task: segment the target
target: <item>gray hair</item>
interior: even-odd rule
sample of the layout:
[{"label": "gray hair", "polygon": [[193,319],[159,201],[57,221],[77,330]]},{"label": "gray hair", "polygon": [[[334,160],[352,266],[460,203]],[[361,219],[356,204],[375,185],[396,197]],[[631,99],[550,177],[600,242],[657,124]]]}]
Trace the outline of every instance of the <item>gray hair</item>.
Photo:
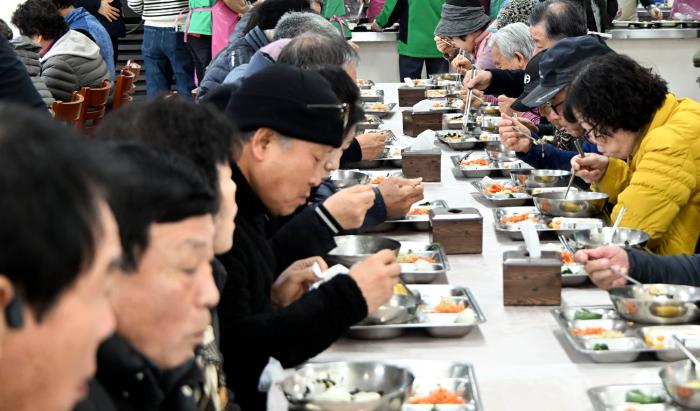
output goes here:
[{"label": "gray hair", "polygon": [[532,56],[533,50],[535,46],[527,25],[520,22],[509,24],[500,29],[490,37],[489,46],[498,48],[501,54],[508,59],[513,59],[517,51],[529,60]]},{"label": "gray hair", "polygon": [[309,12],[288,12],[282,16],[275,28],[273,41],[281,39],[291,39],[297,37],[302,34],[308,32],[328,36],[340,36],[338,30],[327,20],[323,17],[317,14]]},{"label": "gray hair", "polygon": [[357,64],[359,57],[356,51],[349,45],[347,41],[339,36],[321,36],[311,33],[305,33],[295,38],[286,45],[281,52],[276,63],[288,64],[297,67],[310,70],[317,70],[324,67],[332,66],[344,68],[349,64]]}]

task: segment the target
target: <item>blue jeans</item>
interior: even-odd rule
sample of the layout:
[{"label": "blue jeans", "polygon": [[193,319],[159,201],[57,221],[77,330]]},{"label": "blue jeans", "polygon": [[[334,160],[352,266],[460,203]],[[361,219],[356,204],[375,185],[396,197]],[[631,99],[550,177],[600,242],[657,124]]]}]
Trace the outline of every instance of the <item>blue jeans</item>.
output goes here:
[{"label": "blue jeans", "polygon": [[443,58],[418,58],[401,55],[399,55],[399,61],[400,79],[402,82],[404,78],[419,79],[422,73],[423,65],[425,63],[427,75],[436,74],[449,72],[449,66],[447,61]]},{"label": "blue jeans", "polygon": [[170,92],[174,75],[178,93],[182,98],[191,99],[191,91],[195,88],[194,81],[194,65],[189,52],[184,41],[184,33],[176,32],[174,28],[165,28],[145,26],[142,49],[145,65],[147,94],[150,99],[161,94]]}]

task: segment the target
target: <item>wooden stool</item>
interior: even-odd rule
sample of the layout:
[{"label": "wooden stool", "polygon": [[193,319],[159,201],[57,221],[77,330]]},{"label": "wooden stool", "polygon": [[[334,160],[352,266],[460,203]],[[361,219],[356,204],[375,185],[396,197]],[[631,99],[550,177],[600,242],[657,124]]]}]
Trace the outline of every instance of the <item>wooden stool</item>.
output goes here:
[{"label": "wooden stool", "polygon": [[74,91],[70,102],[54,101],[52,104],[52,110],[54,114],[54,118],[58,120],[63,121],[71,125],[75,125],[79,119],[82,109],[84,101],[83,97],[78,91]]},{"label": "wooden stool", "polygon": [[133,60],[128,60],[124,68],[133,73],[135,77],[134,78],[134,83],[140,80],[140,74],[142,67],[142,66]]},{"label": "wooden stool", "polygon": [[114,97],[112,104],[112,109],[115,110],[124,105],[129,103],[133,100],[132,96],[134,87],[133,85],[135,77],[134,73],[124,68],[119,75],[115,77]]},{"label": "wooden stool", "polygon": [[83,87],[80,93],[84,99],[84,103],[82,107],[80,118],[78,120],[78,126],[86,131],[93,131],[103,118],[106,110],[106,105],[112,85],[109,80],[103,80],[102,84],[100,88],[95,88]]}]

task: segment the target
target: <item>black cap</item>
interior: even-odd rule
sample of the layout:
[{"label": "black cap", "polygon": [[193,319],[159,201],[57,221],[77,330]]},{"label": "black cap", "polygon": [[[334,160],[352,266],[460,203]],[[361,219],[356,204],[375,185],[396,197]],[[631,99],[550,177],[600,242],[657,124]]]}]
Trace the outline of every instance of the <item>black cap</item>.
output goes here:
[{"label": "black cap", "polygon": [[511,108],[516,111],[525,112],[530,111],[531,108],[523,104],[522,100],[538,86],[540,81],[539,68],[540,60],[545,51],[541,51],[529,60],[525,70],[523,91],[517,99],[512,103]]},{"label": "black cap", "polygon": [[531,108],[538,107],[552,99],[559,91],[572,82],[582,63],[594,57],[613,52],[601,37],[590,35],[567,38],[558,41],[549,49],[542,54],[539,64],[539,70],[540,80],[539,85],[522,100],[523,105]]},{"label": "black cap", "polygon": [[242,131],[252,131],[262,127],[268,127],[285,136],[334,147],[341,147],[343,132],[342,108],[329,83],[318,73],[283,64],[276,64],[248,77],[238,90],[232,94],[227,106],[226,111]]}]

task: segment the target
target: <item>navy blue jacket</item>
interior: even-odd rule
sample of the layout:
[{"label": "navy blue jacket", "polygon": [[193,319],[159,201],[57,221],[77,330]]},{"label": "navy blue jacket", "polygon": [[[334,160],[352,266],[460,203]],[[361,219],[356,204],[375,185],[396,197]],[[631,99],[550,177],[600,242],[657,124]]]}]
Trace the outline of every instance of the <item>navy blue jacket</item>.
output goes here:
[{"label": "navy blue jacket", "polygon": [[270,43],[265,34],[257,25],[244,36],[233,43],[229,43],[227,47],[221,50],[209,65],[199,86],[199,90],[197,98],[198,103],[209,92],[217,88],[221,85],[228,74],[235,68],[243,64],[248,63],[256,51]]},{"label": "navy blue jacket", "polygon": [[[542,145],[533,145],[527,153],[518,153],[519,158],[536,169],[549,169],[570,170],[571,166],[570,162],[573,157],[579,153],[560,149],[550,144],[544,144]],[[598,153],[596,146],[584,141],[583,148],[585,152]],[[544,150],[544,157],[542,153]]]},{"label": "navy blue jacket", "polygon": [[700,254],[696,254],[691,256],[686,255],[670,256],[659,256],[640,250],[633,249],[628,252],[630,267],[629,271],[630,275],[643,283],[655,283],[678,284],[700,287]]},{"label": "navy blue jacket", "polygon": [[[101,1],[99,0],[75,0],[76,7],[83,7],[94,16],[98,19],[98,20],[106,29],[110,37],[116,38],[126,37],[126,26],[123,18],[121,15],[117,20],[110,22],[105,17],[98,13]],[[122,10],[121,0],[112,0],[111,6]]]}]

